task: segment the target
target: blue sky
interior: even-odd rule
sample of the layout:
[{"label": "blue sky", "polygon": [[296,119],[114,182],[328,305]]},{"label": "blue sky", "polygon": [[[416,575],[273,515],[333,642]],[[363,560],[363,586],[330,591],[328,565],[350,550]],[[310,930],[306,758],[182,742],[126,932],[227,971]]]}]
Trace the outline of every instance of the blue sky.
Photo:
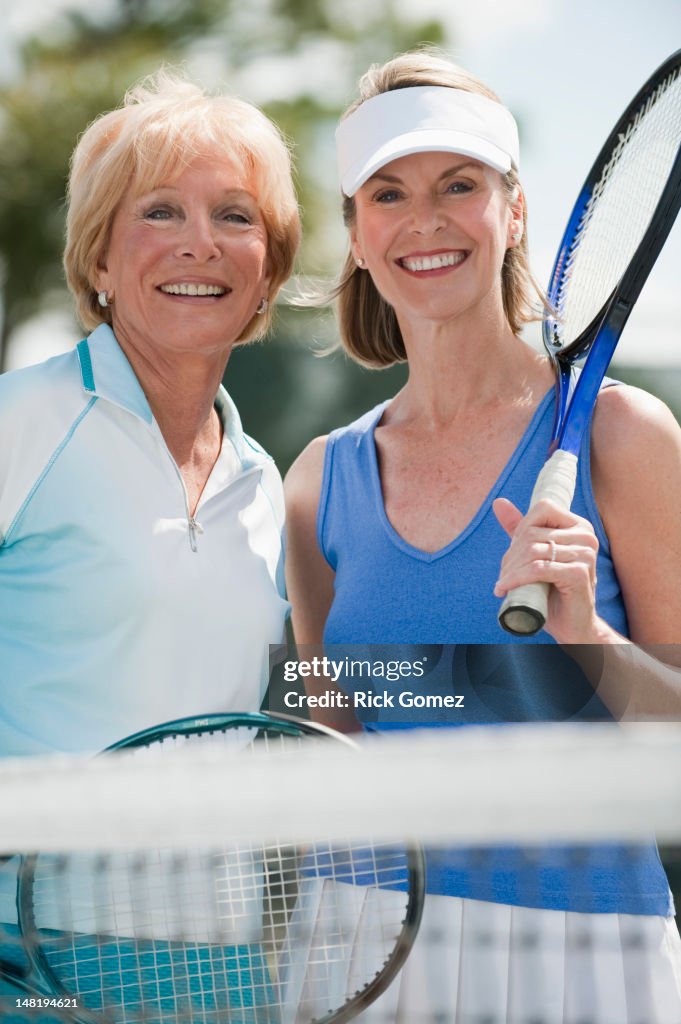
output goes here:
[{"label": "blue sky", "polygon": [[[681,45],[681,0],[448,0],[393,0],[404,16],[421,18],[428,12],[445,20],[451,31],[450,50],[454,58],[484,79],[516,114],[521,124],[522,179],[530,212],[529,233],[534,271],[542,284],[547,281],[556,247],[575,195],[601,144],[619,114],[645,79],[668,54]],[[681,262],[681,221],[677,226],[640,299],[620,346],[622,362],[681,365],[681,289],[679,285]],[[112,0],[21,0],[0,21],[0,77],[8,78],[14,67],[12,54],[17,40],[63,8],[86,5],[90,11],[109,7]],[[262,63],[243,79],[241,91],[258,102],[282,90],[281,66],[267,74],[267,65]],[[372,0],[337,0],[351,16]],[[334,81],[315,76],[319,87],[333,89]],[[300,70],[309,77],[309,65]]]}]

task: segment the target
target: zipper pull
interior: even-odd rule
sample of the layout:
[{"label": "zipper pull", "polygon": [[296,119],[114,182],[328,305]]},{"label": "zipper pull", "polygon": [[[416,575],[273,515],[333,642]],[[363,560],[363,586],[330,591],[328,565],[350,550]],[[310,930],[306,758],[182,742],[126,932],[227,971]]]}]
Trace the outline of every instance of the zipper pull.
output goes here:
[{"label": "zipper pull", "polygon": [[193,552],[197,552],[197,542],[196,538],[198,534],[203,534],[204,530],[200,523],[196,520],[194,516],[190,516],[188,519],[190,545]]}]

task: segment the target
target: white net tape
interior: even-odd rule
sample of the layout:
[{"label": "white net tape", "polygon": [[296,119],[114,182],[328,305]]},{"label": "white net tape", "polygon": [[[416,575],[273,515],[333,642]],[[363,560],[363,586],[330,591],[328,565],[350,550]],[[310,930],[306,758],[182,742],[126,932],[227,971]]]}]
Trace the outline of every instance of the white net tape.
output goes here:
[{"label": "white net tape", "polygon": [[290,755],[255,751],[246,757],[212,744],[145,758],[127,753],[92,760],[73,756],[9,760],[0,766],[3,823],[0,845],[5,851],[103,849],[204,846],[229,840],[313,840],[321,834],[332,840],[354,840],[370,834],[380,841],[409,838],[422,842],[491,842],[569,839],[637,838],[655,832],[660,839],[678,839],[681,834],[681,724],[636,724],[621,726],[602,724],[513,725],[413,731],[363,740],[359,753],[337,744],[324,744]]}]

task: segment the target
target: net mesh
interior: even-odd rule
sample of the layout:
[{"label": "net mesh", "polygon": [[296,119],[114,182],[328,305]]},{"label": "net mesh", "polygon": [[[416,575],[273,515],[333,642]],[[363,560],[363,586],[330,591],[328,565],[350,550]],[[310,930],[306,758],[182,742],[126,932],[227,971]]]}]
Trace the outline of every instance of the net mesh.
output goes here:
[{"label": "net mesh", "polygon": [[636,110],[616,141],[582,214],[552,290],[551,297],[559,318],[550,324],[555,342],[560,345],[570,344],[589,326],[614,290],[632,259],[651,221],[681,144],[681,71],[677,67],[653,92],[642,107]]},{"label": "net mesh", "polygon": [[[644,876],[656,835],[674,884],[678,877],[681,818],[681,726],[568,724],[429,730],[362,739],[358,750],[337,743],[282,740],[254,743],[252,730],[224,743],[215,737],[91,760],[67,757],[8,762],[0,767],[4,854],[25,853],[17,895],[6,885],[0,952],[6,975],[0,989],[5,1021],[236,1022],[240,1024],[291,1024],[330,1019],[427,1024],[679,1023],[681,1000],[670,957],[659,959],[673,938],[663,915],[541,911],[508,898],[509,870],[519,885],[559,886],[569,879],[588,897],[614,869],[630,879]],[[404,968],[369,1007],[352,1004],[356,992],[367,989],[400,943],[415,938]],[[422,865],[415,844],[425,847],[427,895],[419,930],[405,926]],[[463,900],[437,893],[441,882],[464,891],[477,880],[482,898]],[[622,1006],[599,978],[621,972]],[[18,869],[15,857],[5,862],[6,881]],[[20,986],[15,992],[7,986],[11,972]],[[351,1016],[331,1016],[351,1004]],[[22,928],[10,911],[18,903]]]}]

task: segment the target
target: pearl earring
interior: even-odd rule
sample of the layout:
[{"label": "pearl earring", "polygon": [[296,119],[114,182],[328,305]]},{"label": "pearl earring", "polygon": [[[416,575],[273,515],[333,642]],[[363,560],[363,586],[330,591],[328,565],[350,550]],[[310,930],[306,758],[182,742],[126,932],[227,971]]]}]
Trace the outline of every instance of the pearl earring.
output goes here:
[{"label": "pearl earring", "polygon": [[267,298],[263,297],[260,302],[256,310],[256,314],[261,315],[267,311],[269,303]]},{"label": "pearl earring", "polygon": [[365,262],[361,257],[357,257],[355,262],[356,262],[357,267],[362,268],[364,268]]},{"label": "pearl earring", "polygon": [[105,308],[109,306],[109,299],[106,291],[103,290],[98,293],[97,299],[98,297],[98,302],[101,307]]},{"label": "pearl earring", "polygon": [[512,241],[515,243],[519,242],[523,235],[523,231],[522,229],[513,233],[511,237],[512,237]]}]

